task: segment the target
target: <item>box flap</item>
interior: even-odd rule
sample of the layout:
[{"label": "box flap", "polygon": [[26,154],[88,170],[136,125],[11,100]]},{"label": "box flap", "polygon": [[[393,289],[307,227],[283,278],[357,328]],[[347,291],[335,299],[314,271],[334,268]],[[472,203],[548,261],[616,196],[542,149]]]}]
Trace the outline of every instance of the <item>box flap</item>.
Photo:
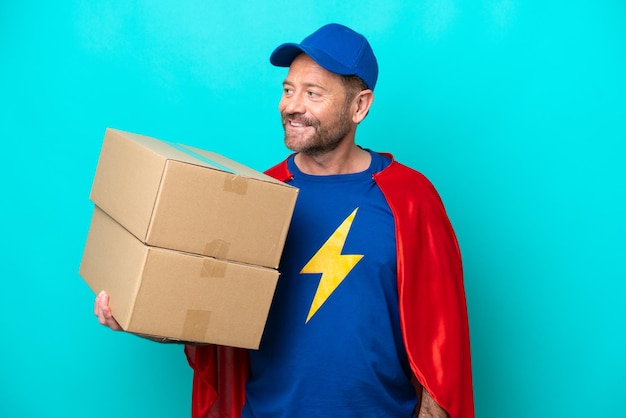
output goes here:
[{"label": "box flap", "polygon": [[294,187],[277,180],[269,176],[262,172],[258,171],[232,160],[218,154],[212,152],[183,145],[182,147],[192,152],[196,155],[207,159],[222,167],[226,168],[226,171],[243,176],[273,183],[286,187],[292,188]]},{"label": "box flap", "polygon": [[264,173],[246,166],[216,153],[186,145],[174,142],[162,140],[146,136],[109,128],[106,130],[119,136],[125,136],[133,141],[153,150],[167,159],[198,165],[247,177],[270,182],[286,187],[292,187],[269,176]]}]

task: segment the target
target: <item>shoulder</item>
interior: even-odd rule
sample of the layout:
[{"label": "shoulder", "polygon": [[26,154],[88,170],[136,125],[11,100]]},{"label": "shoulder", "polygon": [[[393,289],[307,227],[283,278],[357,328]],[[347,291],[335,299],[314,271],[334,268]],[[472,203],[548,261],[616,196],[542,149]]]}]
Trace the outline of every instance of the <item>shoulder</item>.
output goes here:
[{"label": "shoulder", "polygon": [[445,207],[439,193],[429,179],[422,173],[393,159],[388,167],[374,175],[374,179],[384,196],[396,218],[402,221],[405,226],[414,222],[444,225],[446,229],[450,226]]},{"label": "shoulder", "polygon": [[[401,163],[396,160],[391,153],[379,153],[382,155],[391,159],[391,163],[383,170],[375,174],[374,177],[377,182],[381,187],[394,185],[407,193],[425,188],[435,193],[437,193],[433,184],[424,174],[417,170]],[[412,187],[405,187],[409,185]]]}]

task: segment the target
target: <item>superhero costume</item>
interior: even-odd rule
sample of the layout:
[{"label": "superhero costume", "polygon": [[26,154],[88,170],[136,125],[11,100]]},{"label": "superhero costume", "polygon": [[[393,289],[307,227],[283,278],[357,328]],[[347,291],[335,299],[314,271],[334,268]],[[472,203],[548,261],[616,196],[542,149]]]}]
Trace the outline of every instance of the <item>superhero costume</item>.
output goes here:
[{"label": "superhero costume", "polygon": [[[374,175],[374,179],[384,195],[396,221],[396,239],[398,286],[400,321],[406,351],[412,371],[417,378],[416,387],[423,386],[437,403],[446,410],[451,418],[474,418],[474,412],[468,321],[460,253],[454,233],[440,198],[432,184],[420,173],[393,160],[387,168]],[[244,388],[249,368],[248,350],[221,346],[209,345],[205,346],[186,346],[185,350],[189,362],[194,371],[192,402],[192,418],[222,417],[238,417],[245,400]],[[267,171],[270,176],[288,183],[292,177],[285,160]]]}]

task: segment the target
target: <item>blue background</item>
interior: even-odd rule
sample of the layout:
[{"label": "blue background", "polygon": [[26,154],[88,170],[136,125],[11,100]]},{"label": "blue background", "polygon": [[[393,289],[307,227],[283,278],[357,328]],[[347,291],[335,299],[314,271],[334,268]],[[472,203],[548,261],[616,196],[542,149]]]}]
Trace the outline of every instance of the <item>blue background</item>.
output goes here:
[{"label": "blue background", "polygon": [[269,52],[283,41],[298,41],[322,24],[340,21],[369,36],[381,66],[374,107],[356,135],[360,145],[394,153],[399,160],[422,171],[433,181],[444,199],[463,251],[472,339],[476,408],[478,418],[626,416],[626,331],[624,240],[626,105],[626,2],[618,1],[425,0],[338,2],[334,0],[271,1],[3,1],[0,6],[0,135],[2,142],[0,223],[3,295],[0,307],[2,350],[0,357],[0,417],[188,417],[192,376],[179,346],[164,346],[100,327],[92,315],[93,295],[77,273],[93,205],[87,200],[106,126],[212,150],[261,170],[286,156],[277,109],[285,70],[268,65]]}]

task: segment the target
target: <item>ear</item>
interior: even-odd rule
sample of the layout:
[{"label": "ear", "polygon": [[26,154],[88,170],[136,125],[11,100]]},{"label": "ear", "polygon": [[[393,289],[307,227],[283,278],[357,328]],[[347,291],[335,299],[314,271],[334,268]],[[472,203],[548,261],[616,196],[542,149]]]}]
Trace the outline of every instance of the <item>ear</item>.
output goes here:
[{"label": "ear", "polygon": [[355,124],[359,124],[367,115],[372,104],[374,99],[374,95],[372,89],[363,90],[355,97],[354,102],[356,106],[355,112],[354,112],[352,117]]}]

